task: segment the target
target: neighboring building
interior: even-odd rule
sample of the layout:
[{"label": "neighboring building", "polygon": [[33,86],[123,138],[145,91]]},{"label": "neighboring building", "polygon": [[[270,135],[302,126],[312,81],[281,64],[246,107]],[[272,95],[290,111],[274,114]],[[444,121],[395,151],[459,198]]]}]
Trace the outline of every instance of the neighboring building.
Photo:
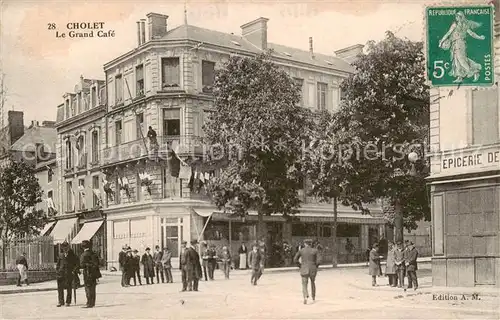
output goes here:
[{"label": "neighboring building", "polygon": [[24,123],[23,112],[19,111],[8,111],[7,121],[7,125],[0,129],[0,167],[6,166],[10,160],[10,148],[14,142],[16,142],[24,133],[25,128]]},{"label": "neighboring building", "polygon": [[[214,31],[185,24],[173,29],[168,28],[168,16],[149,13],[146,32],[146,22],[137,22],[138,47],[105,64],[108,103],[102,168],[110,184],[106,194],[107,263],[109,267],[118,265],[118,253],[124,244],[140,250],[157,245],[170,247],[177,263],[181,240],[201,239],[230,244],[234,252],[240,241],[254,241],[257,218],[251,213],[246,220],[230,219],[227,215],[218,213],[200,187],[206,179],[210,179],[216,172],[199,164],[204,151],[199,139],[203,137],[202,123],[212,109],[213,98],[211,92],[214,82],[214,70],[222,65],[232,55],[250,56],[272,48],[274,62],[288,72],[302,87],[302,105],[313,110],[338,110],[340,101],[339,83],[355,70],[340,57],[351,59],[364,47],[359,45],[338,52],[337,56],[314,53],[311,37],[309,52],[267,42],[267,19],[261,18],[241,26],[242,36]],[[285,240],[293,244],[305,237],[317,237],[327,248],[330,237],[332,217],[330,204],[319,204],[317,200],[304,197],[305,202],[295,222],[286,221],[281,217],[266,217],[265,222],[269,243]],[[349,208],[340,207],[338,221],[341,244],[350,237],[359,253],[368,249],[368,236],[383,234],[385,222],[378,207],[372,209],[374,216],[364,215]],[[172,153],[175,149],[179,157],[190,165],[173,170],[175,160],[166,160]],[[157,134],[158,148],[146,138],[149,125]],[[326,247],[327,256],[332,254]]]},{"label": "neighboring building", "polygon": [[[431,173],[430,180],[432,196],[433,246],[433,286],[457,286],[464,287],[485,285],[500,286],[500,136],[499,93],[498,86],[488,90],[472,90],[465,88],[455,90],[448,98],[448,91],[434,89],[431,93],[430,137],[431,141]],[[500,49],[499,14],[497,6],[495,48]],[[497,52],[495,56],[495,76],[500,79],[500,59]]]},{"label": "neighboring building", "polygon": [[[41,127],[38,121],[32,121],[31,126],[27,128],[23,136],[18,139],[11,147],[11,155],[10,159],[13,161],[23,161],[33,166],[41,188],[43,192],[42,201],[36,207],[36,209],[42,209],[50,216],[54,216],[58,211],[59,198],[57,194],[58,177],[58,173],[56,169],[56,152],[57,132],[54,125],[56,123],[49,121],[43,121]],[[44,233],[49,230],[43,230]]]},{"label": "neighboring building", "polygon": [[57,107],[57,120],[56,124],[57,132],[57,164],[56,175],[58,179],[53,192],[60,201],[56,204],[58,213],[50,224],[55,225],[50,233],[54,239],[54,244],[59,244],[66,240],[76,245],[83,240],[92,240],[94,249],[99,254],[102,261],[106,260],[105,218],[102,211],[103,178],[100,171],[102,160],[101,146],[105,145],[105,105],[106,101],[105,82],[100,80],[86,79],[82,77],[72,93],[63,94],[63,103]]}]

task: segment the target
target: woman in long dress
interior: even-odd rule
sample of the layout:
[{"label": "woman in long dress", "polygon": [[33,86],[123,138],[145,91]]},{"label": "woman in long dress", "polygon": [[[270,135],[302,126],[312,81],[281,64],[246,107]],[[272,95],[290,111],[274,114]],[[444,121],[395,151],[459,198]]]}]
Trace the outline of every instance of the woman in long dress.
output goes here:
[{"label": "woman in long dress", "polygon": [[450,50],[451,58],[451,68],[449,75],[456,78],[455,83],[461,82],[465,78],[473,77],[473,81],[478,81],[482,67],[480,64],[468,58],[467,51],[467,44],[466,39],[467,35],[479,40],[484,40],[486,36],[477,34],[471,30],[481,26],[481,23],[475,22],[467,19],[462,11],[455,14],[455,20],[448,31],[439,42],[439,47],[445,50]]},{"label": "woman in long dress", "polygon": [[239,269],[243,270],[246,269],[247,269],[247,248],[245,244],[246,243],[241,243],[241,244],[238,250],[239,256]]}]

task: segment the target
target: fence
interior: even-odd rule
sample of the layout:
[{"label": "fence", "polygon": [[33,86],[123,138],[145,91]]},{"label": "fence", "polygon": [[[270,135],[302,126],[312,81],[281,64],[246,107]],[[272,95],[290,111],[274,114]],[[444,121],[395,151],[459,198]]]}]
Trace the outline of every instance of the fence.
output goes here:
[{"label": "fence", "polygon": [[16,259],[23,253],[25,253],[28,264],[29,270],[49,270],[54,268],[54,250],[53,239],[49,235],[44,237],[38,237],[18,238],[11,241],[4,247],[1,248],[3,254],[5,254],[5,267],[3,264],[3,259],[0,259],[2,264],[2,270],[16,270]]}]

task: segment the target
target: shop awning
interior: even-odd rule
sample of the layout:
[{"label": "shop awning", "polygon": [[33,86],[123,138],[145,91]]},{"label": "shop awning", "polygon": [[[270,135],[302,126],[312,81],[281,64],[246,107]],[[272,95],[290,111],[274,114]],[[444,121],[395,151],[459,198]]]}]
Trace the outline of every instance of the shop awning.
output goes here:
[{"label": "shop awning", "polygon": [[53,237],[53,242],[54,244],[58,244],[62,243],[67,240],[69,241],[68,237],[69,237],[77,221],[77,218],[69,218],[71,219],[66,219],[58,220],[55,226],[50,235]]},{"label": "shop awning", "polygon": [[83,226],[81,230],[79,232],[71,242],[73,244],[78,244],[85,240],[90,240],[95,234],[99,229],[103,223],[102,219],[101,221],[86,222]]},{"label": "shop awning", "polygon": [[41,231],[40,234],[40,236],[45,236],[46,234],[50,229],[56,222],[57,221],[54,221],[47,223]]},{"label": "shop awning", "polygon": [[212,209],[204,209],[194,208],[193,211],[197,212],[195,213],[202,217],[208,217],[212,215],[215,211]]}]

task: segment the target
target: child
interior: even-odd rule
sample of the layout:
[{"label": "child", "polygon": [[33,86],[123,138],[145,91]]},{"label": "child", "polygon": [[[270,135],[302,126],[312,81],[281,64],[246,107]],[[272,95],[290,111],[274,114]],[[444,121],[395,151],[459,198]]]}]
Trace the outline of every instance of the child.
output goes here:
[{"label": "child", "polygon": [[162,260],[161,261],[165,272],[166,278],[166,282],[169,283],[173,283],[173,279],[171,269],[172,268],[171,264],[171,260],[172,254],[168,248],[169,247],[166,247],[162,256]]},{"label": "child", "polygon": [[380,261],[381,257],[378,252],[378,243],[374,243],[372,249],[369,254],[369,273],[372,277],[372,286],[377,286],[376,281],[376,277],[381,275],[380,274]]},{"label": "child", "polygon": [[229,275],[231,266],[231,256],[226,246],[224,246],[222,250],[221,258],[222,262],[223,269],[225,276],[226,279],[229,279]]}]

